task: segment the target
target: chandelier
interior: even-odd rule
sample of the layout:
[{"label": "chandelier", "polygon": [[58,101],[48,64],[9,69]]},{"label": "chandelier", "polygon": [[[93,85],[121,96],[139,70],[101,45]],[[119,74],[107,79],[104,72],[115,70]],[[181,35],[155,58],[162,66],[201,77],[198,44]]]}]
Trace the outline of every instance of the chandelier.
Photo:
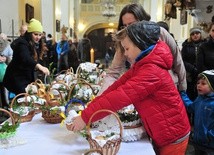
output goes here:
[{"label": "chandelier", "polygon": [[110,0],[106,0],[103,4],[104,4],[104,11],[102,13],[103,16],[105,17],[112,18],[110,17],[115,17],[116,15],[114,1]]}]

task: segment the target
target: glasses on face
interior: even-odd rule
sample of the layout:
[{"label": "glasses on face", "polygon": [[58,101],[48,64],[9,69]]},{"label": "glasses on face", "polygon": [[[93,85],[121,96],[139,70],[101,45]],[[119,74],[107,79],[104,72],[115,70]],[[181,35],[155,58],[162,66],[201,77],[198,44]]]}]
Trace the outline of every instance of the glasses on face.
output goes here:
[{"label": "glasses on face", "polygon": [[195,35],[196,34],[197,35],[201,32],[194,32],[190,34],[192,35],[191,36]]}]

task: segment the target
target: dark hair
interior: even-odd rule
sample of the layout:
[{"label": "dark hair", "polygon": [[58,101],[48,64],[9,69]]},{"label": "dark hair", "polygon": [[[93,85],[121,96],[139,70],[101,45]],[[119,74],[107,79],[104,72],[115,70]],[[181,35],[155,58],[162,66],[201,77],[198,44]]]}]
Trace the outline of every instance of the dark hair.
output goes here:
[{"label": "dark hair", "polygon": [[156,23],[161,27],[162,27],[168,31],[169,31],[169,27],[167,23],[163,21],[160,21]]},{"label": "dark hair", "polygon": [[151,17],[144,9],[142,5],[135,3],[131,3],[133,4],[129,4],[127,5],[121,10],[118,23],[118,30],[120,30],[122,26],[125,26],[123,25],[122,16],[125,15],[126,13],[130,13],[133,14],[136,19],[140,21],[145,20],[149,21],[151,18]]},{"label": "dark hair", "polygon": [[28,32],[26,31],[23,37],[25,38],[25,40],[31,45],[29,47],[31,54],[35,61],[37,61],[38,57],[36,50],[36,45],[33,40],[32,33],[33,32]]},{"label": "dark hair", "polygon": [[47,37],[52,38],[52,35],[50,34],[48,34]]},{"label": "dark hair", "polygon": [[214,22],[213,22],[209,25],[208,30],[209,33],[210,31],[211,30],[213,25],[214,25]]}]

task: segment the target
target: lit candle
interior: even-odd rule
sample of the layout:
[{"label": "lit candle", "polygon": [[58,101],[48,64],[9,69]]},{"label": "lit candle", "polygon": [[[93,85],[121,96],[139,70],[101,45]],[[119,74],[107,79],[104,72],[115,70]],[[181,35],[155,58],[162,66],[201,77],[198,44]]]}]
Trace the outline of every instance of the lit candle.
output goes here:
[{"label": "lit candle", "polygon": [[94,63],[94,50],[95,49],[91,48],[90,53],[90,59],[91,63]]}]

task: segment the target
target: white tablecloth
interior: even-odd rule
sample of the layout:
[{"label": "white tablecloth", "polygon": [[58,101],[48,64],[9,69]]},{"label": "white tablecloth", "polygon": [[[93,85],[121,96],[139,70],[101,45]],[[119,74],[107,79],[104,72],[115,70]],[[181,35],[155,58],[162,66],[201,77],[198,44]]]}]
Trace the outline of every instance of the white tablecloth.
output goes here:
[{"label": "white tablecloth", "polygon": [[[82,155],[85,151],[89,149],[89,144],[84,138],[79,135],[67,130],[65,126],[61,127],[60,128],[60,124],[50,124],[45,122],[41,115],[42,114],[37,114],[31,122],[22,123],[18,129],[16,136],[14,138],[20,139],[20,143],[23,140],[24,144],[8,148],[0,148],[0,155]],[[118,155],[155,155],[154,151],[151,144],[147,138],[145,138],[140,141],[126,143],[122,141]]]}]

